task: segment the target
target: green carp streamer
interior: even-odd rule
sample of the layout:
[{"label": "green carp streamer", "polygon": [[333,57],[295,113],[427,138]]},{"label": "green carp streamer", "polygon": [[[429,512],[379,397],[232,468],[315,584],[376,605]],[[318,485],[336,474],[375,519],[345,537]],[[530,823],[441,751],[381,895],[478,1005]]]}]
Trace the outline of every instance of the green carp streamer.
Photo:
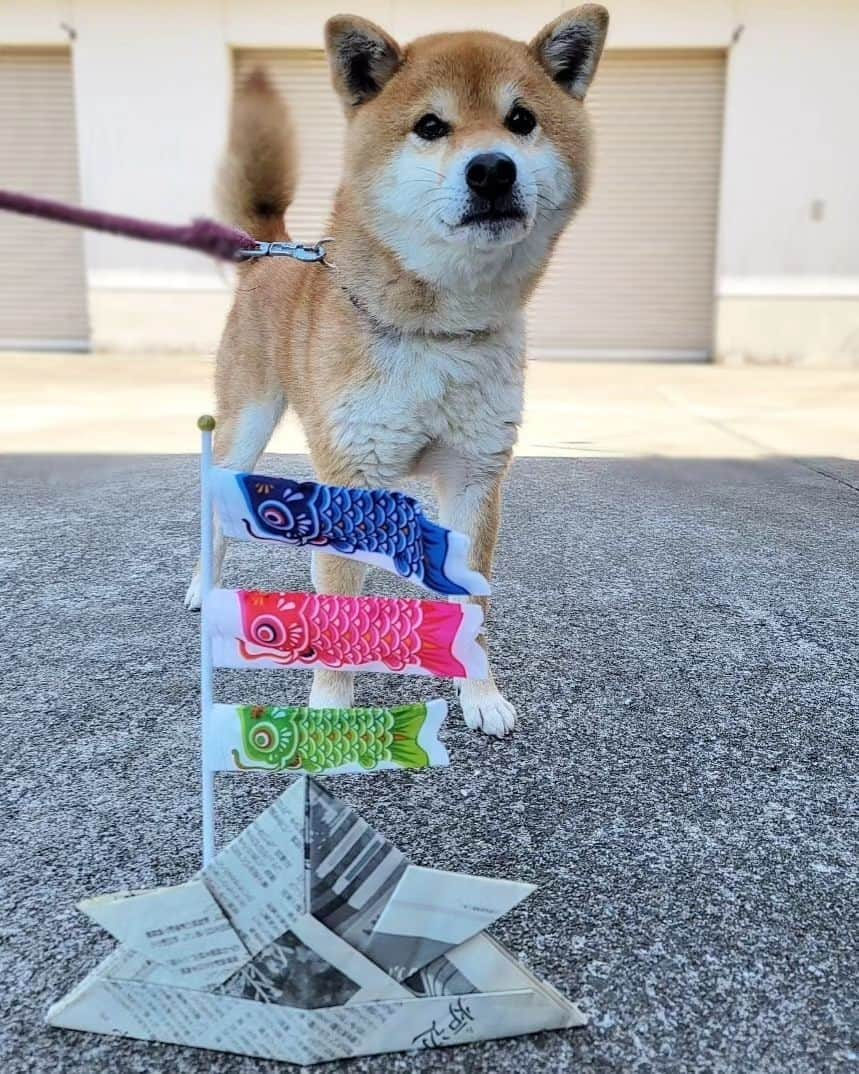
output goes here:
[{"label": "green carp streamer", "polygon": [[387,761],[405,768],[428,768],[431,760],[417,740],[427,717],[427,706],[422,703],[388,708],[312,709],[305,707],[241,706],[236,709],[241,723],[243,758],[233,749],[233,759],[239,768],[273,771],[294,770],[317,773],[351,764],[370,770]]}]

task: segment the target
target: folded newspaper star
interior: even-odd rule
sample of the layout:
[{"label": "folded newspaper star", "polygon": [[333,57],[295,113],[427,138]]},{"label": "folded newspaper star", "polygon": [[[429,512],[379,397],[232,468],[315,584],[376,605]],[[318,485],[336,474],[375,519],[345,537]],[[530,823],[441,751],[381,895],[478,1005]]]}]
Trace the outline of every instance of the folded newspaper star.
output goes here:
[{"label": "folded newspaper star", "polygon": [[447,713],[446,701],[437,700],[382,708],[311,709],[306,707],[233,705],[215,704],[203,715],[203,739],[204,766],[210,771],[303,771],[313,774],[338,774],[406,768],[417,769],[448,765],[449,755],[437,736]]},{"label": "folded newspaper star", "polygon": [[327,668],[466,678],[486,678],[488,673],[485,651],[477,639],[483,623],[482,609],[475,604],[378,597],[351,597],[290,592],[273,592],[213,589],[204,600],[204,612],[215,666],[240,668],[245,666]]},{"label": "folded newspaper star", "polygon": [[254,539],[319,548],[333,554],[347,556],[378,567],[438,593],[449,595],[487,595],[491,590],[485,577],[468,566],[470,542],[467,536],[430,522],[414,499],[402,493],[378,489],[355,489],[239,472],[213,466],[210,478],[214,502],[225,535],[235,539]]},{"label": "folded newspaper star", "polygon": [[304,1065],[354,1056],[458,1044],[586,1024],[582,1013],[552,987],[538,980],[483,930],[533,891],[532,885],[417,867],[348,807],[307,778],[300,779],[193,879],[177,887],[106,896],[81,903],[81,909],[120,940],[120,946],[46,1015],[53,1026],[225,1051]]}]

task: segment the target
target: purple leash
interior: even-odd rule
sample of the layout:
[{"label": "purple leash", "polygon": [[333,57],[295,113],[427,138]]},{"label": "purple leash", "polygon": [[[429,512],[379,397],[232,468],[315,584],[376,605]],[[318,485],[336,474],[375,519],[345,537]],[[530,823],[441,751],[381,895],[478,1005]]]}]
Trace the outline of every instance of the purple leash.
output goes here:
[{"label": "purple leash", "polygon": [[264,256],[288,256],[302,261],[326,263],[324,241],[314,245],[285,242],[260,243],[243,231],[206,218],[197,219],[186,225],[171,225],[71,205],[61,202],[12,191],[0,190],[0,209],[145,241],[183,247],[224,260],[233,261]]}]

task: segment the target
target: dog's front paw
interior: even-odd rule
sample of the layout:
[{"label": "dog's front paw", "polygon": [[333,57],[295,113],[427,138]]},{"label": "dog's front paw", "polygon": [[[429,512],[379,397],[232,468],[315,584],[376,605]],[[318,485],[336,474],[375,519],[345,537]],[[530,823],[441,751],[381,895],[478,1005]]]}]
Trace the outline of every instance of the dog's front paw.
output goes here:
[{"label": "dog's front paw", "polygon": [[516,719],[516,709],[502,696],[493,680],[460,680],[459,685],[459,698],[466,725],[471,728],[480,730],[501,739],[514,730]]},{"label": "dog's front paw", "polygon": [[202,603],[202,592],[200,571],[199,567],[195,570],[186,592],[184,599],[184,605],[187,610],[194,611],[199,611]]}]

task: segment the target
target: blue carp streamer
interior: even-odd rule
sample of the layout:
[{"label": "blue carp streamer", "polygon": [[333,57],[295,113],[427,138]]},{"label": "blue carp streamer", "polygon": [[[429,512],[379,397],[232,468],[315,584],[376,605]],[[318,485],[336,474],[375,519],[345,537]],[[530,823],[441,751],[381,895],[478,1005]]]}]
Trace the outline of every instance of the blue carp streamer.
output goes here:
[{"label": "blue carp streamer", "polygon": [[485,577],[468,567],[469,538],[430,521],[414,498],[397,491],[351,488],[217,469],[213,483],[216,506],[227,536],[242,539],[270,540],[297,546],[308,546],[361,560],[386,569],[439,594],[455,596],[482,595],[490,592]]}]

